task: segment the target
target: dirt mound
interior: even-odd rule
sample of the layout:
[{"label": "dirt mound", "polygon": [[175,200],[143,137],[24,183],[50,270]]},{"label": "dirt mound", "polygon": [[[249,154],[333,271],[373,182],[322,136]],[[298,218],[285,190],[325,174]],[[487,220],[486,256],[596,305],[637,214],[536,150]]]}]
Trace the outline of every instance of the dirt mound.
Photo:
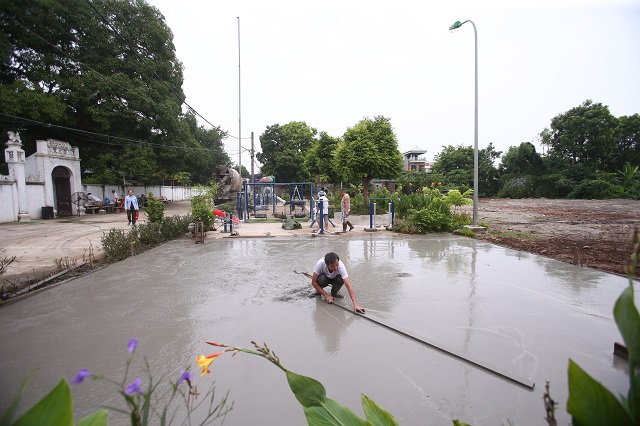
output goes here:
[{"label": "dirt mound", "polygon": [[[489,225],[488,233],[477,237],[496,244],[549,257],[570,263],[623,275],[623,265],[628,260],[632,249],[631,238],[634,226],[640,226],[640,200],[590,200],[508,199],[480,199],[478,205],[478,215],[479,223]],[[640,271],[636,271],[636,276],[640,278]],[[466,210],[471,212],[471,206]]]}]

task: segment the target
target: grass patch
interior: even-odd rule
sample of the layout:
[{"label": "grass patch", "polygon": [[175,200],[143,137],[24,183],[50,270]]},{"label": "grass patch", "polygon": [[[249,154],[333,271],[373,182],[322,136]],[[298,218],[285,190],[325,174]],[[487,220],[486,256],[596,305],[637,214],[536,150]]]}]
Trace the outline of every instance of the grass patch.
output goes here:
[{"label": "grass patch", "polygon": [[476,233],[470,229],[466,228],[461,228],[453,232],[459,235],[460,235],[471,238],[475,238],[476,237]]},{"label": "grass patch", "polygon": [[518,239],[534,239],[538,238],[538,236],[534,234],[530,233],[519,232],[513,231],[506,231],[508,232],[495,233],[491,233],[492,236],[503,238]]}]

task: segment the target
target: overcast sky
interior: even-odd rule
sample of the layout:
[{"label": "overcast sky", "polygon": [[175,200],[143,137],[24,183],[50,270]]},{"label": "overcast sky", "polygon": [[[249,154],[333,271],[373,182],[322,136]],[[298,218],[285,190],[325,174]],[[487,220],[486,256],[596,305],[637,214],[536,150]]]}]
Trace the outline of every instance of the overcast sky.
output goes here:
[{"label": "overcast sky", "polygon": [[[173,33],[178,58],[183,64],[187,102],[209,121],[238,137],[240,116],[242,139],[255,132],[256,150],[260,151],[259,137],[269,125],[299,121],[338,137],[364,117],[384,116],[390,118],[402,152],[418,147],[426,150],[429,161],[446,145],[474,145],[474,30],[469,22],[453,34],[447,30],[454,21],[473,20],[478,30],[479,94],[479,148],[484,148],[491,142],[501,152],[526,140],[537,144],[537,136],[553,118],[588,99],[608,105],[613,116],[640,114],[640,0],[451,1],[447,2],[356,0],[290,1],[146,0],[161,11]],[[233,161],[237,163],[238,140],[231,137],[224,144]],[[238,16],[240,24],[240,115],[238,105],[239,93]],[[242,155],[242,165],[250,169],[248,152]],[[243,148],[250,149],[249,139],[241,141]]]}]

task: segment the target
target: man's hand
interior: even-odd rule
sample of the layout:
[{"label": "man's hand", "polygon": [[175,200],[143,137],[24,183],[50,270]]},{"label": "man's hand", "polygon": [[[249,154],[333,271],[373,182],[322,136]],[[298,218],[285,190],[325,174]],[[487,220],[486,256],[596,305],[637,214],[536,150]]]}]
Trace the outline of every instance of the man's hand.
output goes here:
[{"label": "man's hand", "polygon": [[332,296],[328,295],[327,294],[326,299],[327,303],[332,304],[334,299]]},{"label": "man's hand", "polygon": [[365,314],[365,309],[359,306],[360,305],[355,305],[354,308],[355,313],[360,314]]}]

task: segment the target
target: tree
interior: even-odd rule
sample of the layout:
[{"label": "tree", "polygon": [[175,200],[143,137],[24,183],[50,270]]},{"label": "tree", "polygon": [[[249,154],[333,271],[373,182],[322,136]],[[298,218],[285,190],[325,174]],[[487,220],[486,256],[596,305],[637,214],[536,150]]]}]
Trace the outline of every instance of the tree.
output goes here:
[{"label": "tree", "polygon": [[640,166],[640,114],[636,114],[629,116],[623,116],[618,118],[618,130],[617,134],[618,146],[614,153],[614,162],[617,169],[623,168],[626,163],[636,166]]},{"label": "tree", "polygon": [[250,174],[246,167],[243,165],[240,167],[242,168],[241,173],[238,169],[240,168],[237,165],[233,167],[236,171],[238,171],[241,177],[244,178],[249,178],[250,176]]},{"label": "tree", "polygon": [[381,116],[377,116],[373,119],[365,118],[352,127],[347,129],[343,137],[343,141],[339,145],[335,155],[335,166],[339,173],[348,178],[362,180],[365,207],[368,204],[369,183],[373,178],[386,179],[395,179],[401,174],[403,167],[402,155],[398,148],[397,138],[388,118]]},{"label": "tree", "polygon": [[261,169],[263,175],[274,175],[277,182],[301,182],[308,181],[310,177],[304,166],[306,156],[314,143],[317,130],[309,126],[304,122],[291,122],[284,125],[275,124],[268,127],[260,137],[261,152],[255,156],[263,165]]},{"label": "tree", "polygon": [[541,175],[544,171],[544,166],[542,158],[536,151],[535,146],[530,142],[522,142],[518,147],[511,146],[503,157],[499,169],[501,173],[512,175]]},{"label": "tree", "polygon": [[[1,124],[4,130],[20,130],[27,155],[35,151],[35,140],[49,138],[63,139],[80,148],[84,169],[96,177],[121,180],[122,175],[132,182],[159,182],[177,172],[194,168],[200,170],[195,174],[198,181],[209,172],[202,170],[206,156],[195,155],[196,151],[203,148],[181,106],[184,101],[182,65],[176,56],[171,32],[159,10],[143,1],[117,0],[106,2],[87,2],[83,0],[30,0],[14,2],[4,0],[0,17],[0,99],[5,115]],[[217,129],[213,129],[218,137],[224,134]]]},{"label": "tree", "polygon": [[[445,186],[460,188],[473,188],[474,152],[473,147],[460,145],[456,147],[450,145],[446,147],[435,157],[431,172],[445,176]],[[501,155],[501,151],[496,151],[491,142],[487,148],[478,150],[478,186],[479,196],[490,196],[495,194],[499,188],[498,175],[498,171],[493,162]]]},{"label": "tree", "polygon": [[566,165],[573,164],[581,165],[595,170],[608,171],[615,171],[615,161],[614,154],[618,146],[616,136],[618,121],[609,111],[608,107],[587,99],[583,104],[557,116],[552,119],[550,133],[542,140],[549,145],[548,155],[553,159],[552,163],[558,164],[561,169]]},{"label": "tree", "polygon": [[323,181],[335,184],[341,181],[335,166],[335,153],[341,138],[332,137],[327,132],[321,131],[318,139],[314,142],[305,159],[305,167],[309,175],[316,177],[316,184],[318,185]]}]

